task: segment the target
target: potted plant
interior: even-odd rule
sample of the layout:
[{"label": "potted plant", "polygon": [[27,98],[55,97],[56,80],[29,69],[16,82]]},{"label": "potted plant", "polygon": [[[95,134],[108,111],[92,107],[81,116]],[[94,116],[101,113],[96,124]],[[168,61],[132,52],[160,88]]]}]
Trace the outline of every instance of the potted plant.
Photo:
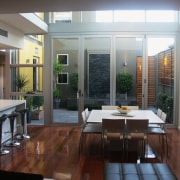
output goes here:
[{"label": "potted plant", "polygon": [[60,101],[62,95],[62,91],[57,87],[56,83],[57,83],[56,81],[58,74],[62,72],[64,69],[64,68],[63,64],[60,63],[62,62],[57,59],[53,61],[53,66],[54,80],[54,84],[53,95],[54,105],[57,109],[59,107]]},{"label": "potted plant", "polygon": [[53,61],[53,71],[55,76],[56,76],[65,69],[64,68],[64,67],[57,59]]},{"label": "potted plant", "polygon": [[164,112],[167,114],[167,121],[168,123],[172,123],[173,119],[173,97],[169,96],[165,93],[159,93],[157,97],[156,105],[158,109],[159,108]]},{"label": "potted plant", "polygon": [[23,74],[19,74],[16,79],[16,86],[18,87],[18,91],[20,91],[20,93],[23,89],[24,88],[26,87],[29,82],[29,79],[27,79],[27,76]]},{"label": "potted plant", "polygon": [[119,89],[120,94],[121,93],[124,93],[125,94],[125,98],[127,101],[127,92],[131,90],[133,85],[133,79],[132,74],[131,74],[128,72],[120,72],[117,76],[117,80],[118,84],[117,85]]},{"label": "potted plant", "polygon": [[42,118],[43,118],[44,111],[41,109],[39,108],[43,105],[44,101],[43,96],[33,96],[32,101],[33,110],[32,113],[32,119],[37,120],[38,120]]},{"label": "potted plant", "polygon": [[70,82],[72,89],[76,91],[77,93],[78,87],[78,73],[73,73],[70,77]]},{"label": "potted plant", "polygon": [[58,88],[56,86],[53,90],[53,93],[54,105],[55,108],[59,108],[60,103],[62,95],[62,91]]},{"label": "potted plant", "polygon": [[41,96],[24,96],[24,98],[26,101],[26,106],[28,110],[27,115],[27,122],[30,123],[32,119],[40,119],[42,118],[44,113],[43,114],[43,110],[40,109],[40,106],[42,106],[44,102],[43,97]]}]

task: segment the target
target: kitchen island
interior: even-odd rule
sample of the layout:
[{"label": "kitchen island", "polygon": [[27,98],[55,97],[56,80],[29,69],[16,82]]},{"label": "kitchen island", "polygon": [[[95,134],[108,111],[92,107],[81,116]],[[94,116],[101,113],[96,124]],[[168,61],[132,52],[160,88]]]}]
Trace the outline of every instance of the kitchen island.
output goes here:
[{"label": "kitchen island", "polygon": [[[0,101],[0,116],[2,116],[4,114],[10,114],[17,109],[17,110],[22,109],[26,107],[26,101],[24,100],[15,100],[3,99],[1,100]],[[10,128],[10,123],[8,118],[7,118],[4,123],[3,121],[2,130],[2,143],[7,140],[11,137]],[[18,133],[22,128],[20,125],[21,121],[20,123],[19,115],[15,122],[14,127],[14,134]],[[26,124],[25,122],[25,126],[27,126]],[[25,130],[27,129],[26,127]]]}]

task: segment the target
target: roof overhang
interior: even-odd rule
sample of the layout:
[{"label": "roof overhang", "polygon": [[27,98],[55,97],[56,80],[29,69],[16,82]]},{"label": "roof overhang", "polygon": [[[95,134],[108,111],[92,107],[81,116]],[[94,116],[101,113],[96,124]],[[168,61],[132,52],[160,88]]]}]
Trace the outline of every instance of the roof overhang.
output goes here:
[{"label": "roof overhang", "polygon": [[38,12],[49,12],[70,11],[85,11],[106,10],[114,10],[118,9],[141,10],[141,9],[146,10],[157,10],[155,9],[161,10],[165,9],[166,10],[179,10],[180,8],[180,1],[178,0],[93,0],[89,1],[85,0],[45,0],[41,1],[35,0],[26,1],[18,0],[5,0],[7,1],[2,1],[0,5],[0,13],[17,13]]},{"label": "roof overhang", "polygon": [[48,25],[42,20],[39,17],[32,13],[19,13],[17,14],[0,14],[0,22],[2,22],[10,26],[19,30],[25,34],[25,35],[28,34],[46,34],[48,31]]}]

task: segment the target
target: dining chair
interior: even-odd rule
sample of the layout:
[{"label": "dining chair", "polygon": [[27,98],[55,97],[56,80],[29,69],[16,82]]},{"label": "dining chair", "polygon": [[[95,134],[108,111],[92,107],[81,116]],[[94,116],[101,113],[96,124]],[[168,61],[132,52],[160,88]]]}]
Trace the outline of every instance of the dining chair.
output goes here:
[{"label": "dining chair", "polygon": [[[160,126],[160,124],[148,124],[148,128],[159,128]],[[158,107],[156,114],[157,116],[161,118],[162,110],[159,108]]]},{"label": "dining chair", "polygon": [[139,106],[125,106],[129,109],[132,110],[139,110]]},{"label": "dining chair", "polygon": [[162,140],[161,144],[162,142],[162,149],[161,147],[162,152],[161,157],[162,158],[164,151],[165,148],[163,147],[166,146],[166,155],[168,158],[168,145],[167,136],[167,132],[165,127],[165,123],[166,121],[167,115],[166,113],[162,111],[160,118],[164,121],[164,124],[163,125],[159,125],[159,127],[148,127],[148,134],[151,135],[157,135],[160,137],[158,138]]},{"label": "dining chair", "polygon": [[103,118],[102,121],[102,142],[103,156],[106,149],[108,150],[110,149],[113,142],[117,145],[118,149],[122,150],[122,158],[124,158],[124,143],[125,127],[125,119],[113,119]]},{"label": "dining chair", "polygon": [[102,133],[102,123],[87,123],[87,117],[85,111],[86,110],[82,111],[82,114],[81,112],[83,122],[82,124],[80,136],[79,147],[79,156],[83,150],[84,144],[86,144],[86,136],[89,134],[97,134],[101,135]]},{"label": "dining chair", "polygon": [[138,149],[137,148],[138,155],[141,159],[141,157],[145,157],[146,153],[147,138],[148,125],[149,121],[148,119],[126,119],[126,146],[127,152],[130,151],[129,144],[133,142],[136,142],[132,145],[135,145]]},{"label": "dining chair", "polygon": [[162,111],[159,107],[157,110],[157,113],[156,114],[160,117],[161,117]]},{"label": "dining chair", "polygon": [[103,110],[116,110],[118,107],[119,106],[109,105],[102,105],[101,108]]},{"label": "dining chair", "polygon": [[90,112],[88,108],[85,108],[84,112],[85,110],[85,114],[86,118],[88,118],[90,114]]}]

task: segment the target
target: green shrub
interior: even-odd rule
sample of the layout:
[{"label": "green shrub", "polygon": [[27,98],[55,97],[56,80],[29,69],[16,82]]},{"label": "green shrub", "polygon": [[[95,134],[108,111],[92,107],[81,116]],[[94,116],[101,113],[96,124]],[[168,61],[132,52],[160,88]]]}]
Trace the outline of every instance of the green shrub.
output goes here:
[{"label": "green shrub", "polygon": [[117,76],[117,86],[120,93],[125,93],[131,90],[133,85],[133,78],[132,74],[131,74],[127,72],[120,72]]}]

